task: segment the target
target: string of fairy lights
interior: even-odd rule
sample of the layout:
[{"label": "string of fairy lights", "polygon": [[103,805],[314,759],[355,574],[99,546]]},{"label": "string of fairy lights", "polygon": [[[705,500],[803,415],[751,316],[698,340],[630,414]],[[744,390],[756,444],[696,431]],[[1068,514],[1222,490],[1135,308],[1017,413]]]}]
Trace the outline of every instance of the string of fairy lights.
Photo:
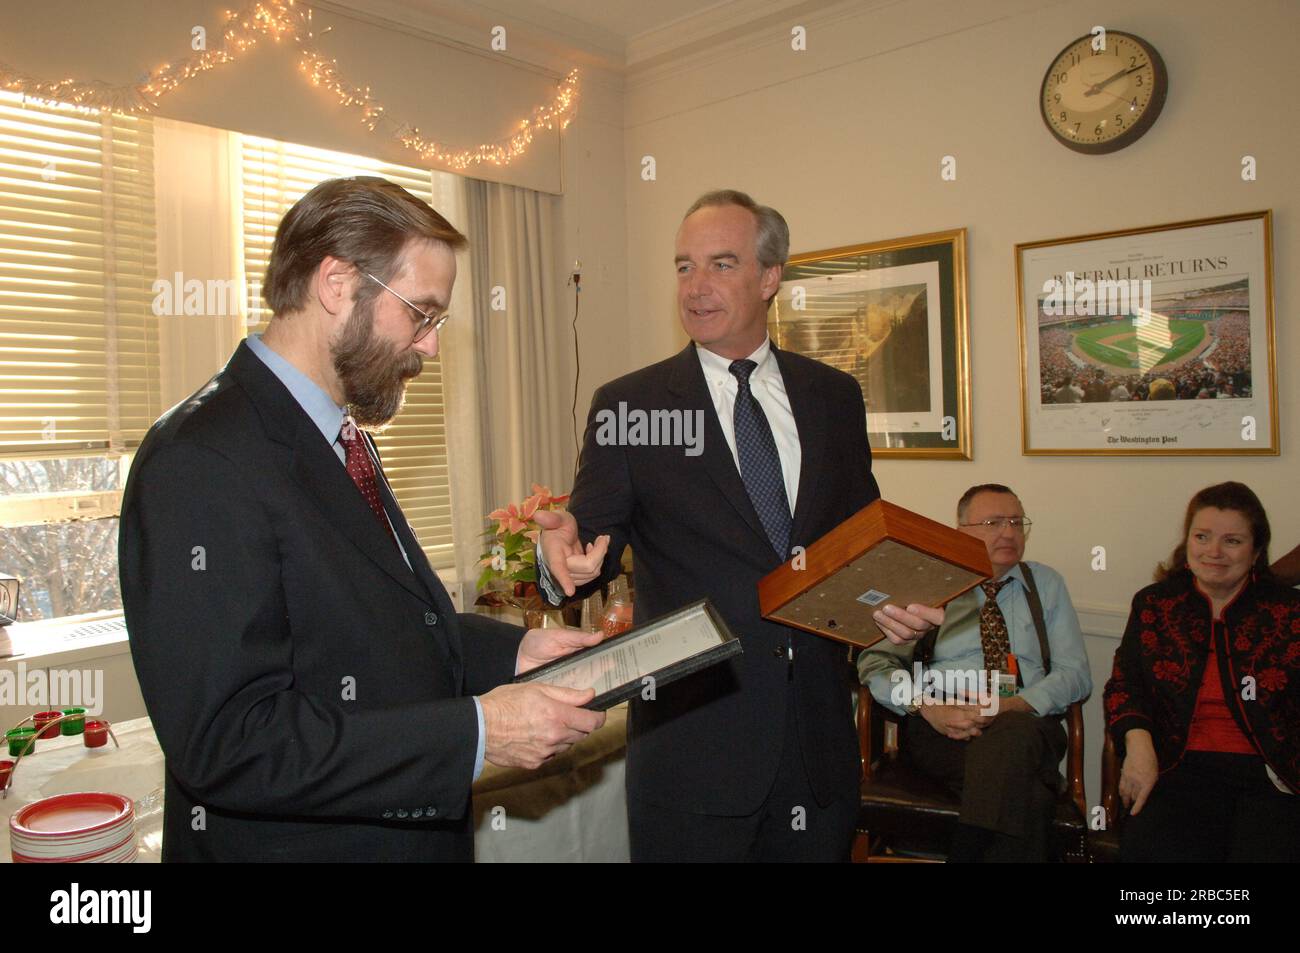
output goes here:
[{"label": "string of fairy lights", "polygon": [[355,86],[340,72],[337,61],[316,49],[312,8],[295,0],[259,0],[236,12],[227,11],[221,48],[200,51],[180,62],[162,64],[137,85],[113,86],[102,82],[68,79],[46,82],[13,71],[0,62],[0,88],[40,103],[63,104],[121,114],[151,113],[164,96],[200,75],[235,61],[266,39],[278,44],[292,44],[298,48],[298,69],[312,85],[333,95],[341,106],[358,111],[361,124],[372,133],[386,134],[428,163],[460,171],[482,164],[505,166],[525,153],[538,132],[566,128],[575,115],[578,95],[578,70],[573,68],[558,85],[554,98],[514,124],[514,133],[497,141],[457,150],[423,135],[417,127],[391,119],[367,86]]}]

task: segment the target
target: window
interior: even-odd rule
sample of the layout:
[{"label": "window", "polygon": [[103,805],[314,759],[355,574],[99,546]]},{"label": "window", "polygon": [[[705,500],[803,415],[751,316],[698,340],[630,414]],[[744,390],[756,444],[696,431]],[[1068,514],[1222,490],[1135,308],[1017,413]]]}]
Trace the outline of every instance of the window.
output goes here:
[{"label": "window", "polygon": [[155,260],[152,126],[148,118],[111,116],[77,108],[26,103],[16,95],[0,92],[0,571],[22,579],[18,616],[24,620],[120,608],[116,566],[117,520],[128,457],[159,413],[158,328],[151,307]]},{"label": "window", "polygon": [[[438,209],[435,193],[454,184],[455,176],[350,155],[244,135],[242,139],[242,219],[244,282],[249,294],[248,313],[253,331],[261,331],[270,316],[259,296],[277,224],[294,202],[322,180],[349,175],[377,175],[391,180]],[[434,567],[444,569],[454,566],[442,370],[438,360],[426,361],[421,375],[409,384],[404,408],[391,426],[376,437],[387,477],[400,504]]]},{"label": "window", "polygon": [[[119,510],[133,451],[163,409],[160,388],[172,345],[153,308],[159,264],[155,143],[167,142],[148,117],[118,117],[75,108],[32,104],[0,91],[0,572],[22,579],[18,616],[22,621],[120,609],[116,554]],[[260,330],[269,318],[259,293],[276,225],[295,200],[324,178],[369,173],[389,178],[439,208],[460,182],[453,176],[254,137],[237,137],[238,183],[217,207],[229,210],[247,301],[249,330]],[[441,365],[432,360],[408,389],[406,405],[397,421],[377,438],[390,483],[435,568],[454,566]],[[157,154],[157,164],[181,162],[186,156]]]}]

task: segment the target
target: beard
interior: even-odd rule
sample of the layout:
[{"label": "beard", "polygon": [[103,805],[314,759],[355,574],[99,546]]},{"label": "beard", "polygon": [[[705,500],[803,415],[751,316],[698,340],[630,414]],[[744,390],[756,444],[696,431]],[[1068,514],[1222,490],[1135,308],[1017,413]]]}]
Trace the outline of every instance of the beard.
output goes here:
[{"label": "beard", "polygon": [[398,413],[403,405],[408,381],[421,373],[424,356],[414,350],[404,351],[394,344],[375,335],[373,321],[374,299],[364,305],[355,307],[338,339],[331,346],[331,354],[351,416],[359,426],[372,431],[382,430]]}]

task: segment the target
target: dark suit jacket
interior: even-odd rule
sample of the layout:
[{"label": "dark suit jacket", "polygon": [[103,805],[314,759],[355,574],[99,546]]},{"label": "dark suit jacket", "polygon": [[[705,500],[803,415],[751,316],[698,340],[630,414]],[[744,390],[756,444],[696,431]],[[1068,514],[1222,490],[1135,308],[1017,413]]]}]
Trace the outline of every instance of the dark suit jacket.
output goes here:
[{"label": "dark suit jacket", "polygon": [[[743,655],[658,690],[656,700],[632,702],[629,731],[628,796],[692,813],[739,816],[759,809],[775,778],[782,753],[788,701],[791,697],[806,770],[819,804],[856,794],[860,768],[850,706],[853,672],[842,644],[761,620],[757,582],[780,564],[745,489],[720,425],[693,343],[675,356],[602,386],[594,396],[581,461],[570,504],[585,542],[604,532],[612,536],[605,580],[617,573],[618,556],[629,542],[634,556],[636,621],[645,621],[708,596],[742,641]],[[774,347],[801,443],[801,470],[790,544],[806,546],[880,495],[871,468],[862,391],[853,377],[819,362]],[[603,409],[617,413],[621,401],[630,410],[702,410],[705,423],[703,453],[692,458],[679,446],[601,446],[597,439],[597,416]],[[788,683],[786,641],[792,635],[795,654],[793,686]]]},{"label": "dark suit jacket", "polygon": [[164,860],[472,860],[470,789],[478,735],[472,698],[511,678],[522,629],[456,611],[381,479],[381,494],[412,562],[411,571],[318,429],[281,382],[244,342],[216,378],[153,425],[133,464],[123,502],[119,546],[123,599],[136,673],[166,760]]}]

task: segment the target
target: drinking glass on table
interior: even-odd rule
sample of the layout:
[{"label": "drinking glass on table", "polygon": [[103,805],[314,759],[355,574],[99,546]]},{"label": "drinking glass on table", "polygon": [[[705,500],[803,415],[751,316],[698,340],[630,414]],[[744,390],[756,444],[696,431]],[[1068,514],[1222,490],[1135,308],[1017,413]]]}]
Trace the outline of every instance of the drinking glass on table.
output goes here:
[{"label": "drinking glass on table", "polygon": [[633,609],[632,596],[628,589],[626,577],[618,576],[611,585],[609,594],[602,617],[601,628],[607,639],[630,629],[633,624]]}]

